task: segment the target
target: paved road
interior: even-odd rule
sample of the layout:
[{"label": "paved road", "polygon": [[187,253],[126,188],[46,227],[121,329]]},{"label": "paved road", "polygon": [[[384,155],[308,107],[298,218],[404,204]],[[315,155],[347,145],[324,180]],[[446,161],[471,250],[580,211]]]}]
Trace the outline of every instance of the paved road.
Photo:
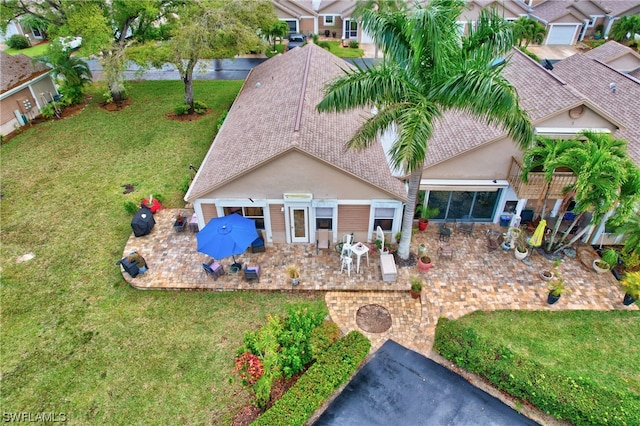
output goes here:
[{"label": "paved road", "polygon": [[[238,58],[234,59],[210,60],[203,60],[199,62],[194,71],[194,80],[244,80],[251,69],[265,61],[267,58]],[[127,80],[180,80],[179,73],[173,64],[165,64],[160,68],[151,68],[146,70],[130,61],[124,73]],[[95,58],[87,61],[90,69],[92,72],[94,80],[102,80],[102,67]],[[355,60],[361,65],[373,62],[373,59],[364,58]]]},{"label": "paved road", "polygon": [[354,426],[421,425],[430,426],[441,425],[464,426],[532,426],[538,424],[518,413],[497,399],[472,385],[465,379],[433,361],[392,341],[388,340],[372,357],[317,420],[313,426],[345,425]]}]

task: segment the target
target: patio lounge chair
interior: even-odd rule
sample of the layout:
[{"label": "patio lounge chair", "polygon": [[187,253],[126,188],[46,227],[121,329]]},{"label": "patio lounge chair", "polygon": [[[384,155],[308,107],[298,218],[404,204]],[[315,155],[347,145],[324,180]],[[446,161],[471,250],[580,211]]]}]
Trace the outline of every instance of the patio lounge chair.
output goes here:
[{"label": "patio lounge chair", "polygon": [[316,253],[319,254],[319,249],[326,249],[328,250],[330,246],[330,242],[329,231],[326,229],[319,229],[317,232],[316,249]]},{"label": "patio lounge chair", "polygon": [[259,282],[260,276],[260,266],[258,265],[247,265],[243,271],[244,273],[244,277],[245,281],[249,281],[256,280]]},{"label": "patio lounge chair", "polygon": [[264,252],[266,251],[265,246],[264,236],[263,235],[262,230],[257,230],[258,234],[258,238],[255,239],[251,244],[250,248],[252,253]]},{"label": "patio lounge chair", "polygon": [[222,265],[220,263],[213,261],[214,262],[203,263],[202,266],[204,270],[207,275],[213,278],[217,281],[217,280],[220,276],[224,274],[224,270]]}]

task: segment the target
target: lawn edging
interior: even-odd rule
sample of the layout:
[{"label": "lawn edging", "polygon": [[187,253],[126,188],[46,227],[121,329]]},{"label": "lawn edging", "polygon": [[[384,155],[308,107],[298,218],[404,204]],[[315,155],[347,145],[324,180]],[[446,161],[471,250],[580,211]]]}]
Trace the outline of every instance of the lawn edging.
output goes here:
[{"label": "lawn edging", "polygon": [[607,390],[585,378],[568,377],[558,370],[546,367],[535,361],[515,353],[505,346],[493,343],[487,339],[480,336],[470,327],[463,325],[456,321],[441,317],[436,328],[434,350],[460,367],[480,375],[488,380],[500,389],[515,397],[529,402],[543,411],[559,419],[565,419],[575,424],[614,425],[640,424],[640,413],[637,409],[637,402],[634,395]]},{"label": "lawn edging", "polygon": [[371,346],[369,339],[357,331],[352,331],[328,348],[321,356],[299,379],[294,386],[290,389],[268,410],[251,425],[303,425],[320,406],[328,398],[355,373],[367,356]]}]

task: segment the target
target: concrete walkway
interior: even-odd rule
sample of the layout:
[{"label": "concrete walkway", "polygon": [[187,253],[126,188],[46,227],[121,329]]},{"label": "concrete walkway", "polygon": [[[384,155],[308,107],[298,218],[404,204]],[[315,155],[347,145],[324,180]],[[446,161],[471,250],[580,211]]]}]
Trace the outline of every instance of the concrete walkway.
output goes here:
[{"label": "concrete walkway", "polygon": [[[413,253],[422,242],[435,263],[428,273],[419,273],[416,266],[398,268],[398,279],[395,283],[382,282],[379,257],[375,249],[370,251],[369,266],[363,256],[360,274],[340,272],[340,257],[333,249],[316,254],[315,244],[277,245],[267,247],[266,253],[236,255],[236,260],[245,264],[260,264],[262,272],[260,282],[246,283],[241,274],[227,274],[214,281],[206,275],[200,264],[210,258],[196,251],[196,234],[188,231],[177,233],[173,231],[173,220],[179,211],[190,217],[192,211],[185,210],[161,210],[155,215],[156,225],[149,235],[137,238],[131,235],[122,254],[138,251],[147,261],[150,271],[133,279],[124,271],[123,277],[137,289],[220,291],[323,291],[331,317],[345,333],[359,328],[356,323],[356,313],[359,307],[368,304],[382,305],[391,313],[392,326],[384,333],[371,333],[361,330],[372,342],[372,353],[390,338],[406,347],[428,356],[432,347],[436,323],[439,317],[454,319],[477,310],[487,311],[505,309],[542,310],[584,309],[589,310],[639,309],[636,305],[625,307],[622,303],[623,294],[612,274],[599,274],[582,264],[578,258],[566,258],[559,269],[572,293],[564,295],[555,305],[547,305],[547,287],[539,277],[539,270],[551,268],[551,261],[536,253],[532,257],[532,265],[528,266],[514,258],[513,252],[499,249],[490,253],[486,247],[486,233],[489,228],[500,229],[497,225],[476,225],[472,237],[454,231],[449,242],[454,251],[453,259],[439,259],[437,252],[442,242],[438,241],[437,226],[432,223],[425,232],[416,232],[412,246]],[[293,288],[286,275],[285,267],[293,262],[301,268],[301,283]],[[422,276],[424,284],[420,299],[412,299],[409,294],[411,276]],[[579,249],[588,260],[597,256],[590,246]],[[227,272],[233,260],[227,258],[220,260]]]}]

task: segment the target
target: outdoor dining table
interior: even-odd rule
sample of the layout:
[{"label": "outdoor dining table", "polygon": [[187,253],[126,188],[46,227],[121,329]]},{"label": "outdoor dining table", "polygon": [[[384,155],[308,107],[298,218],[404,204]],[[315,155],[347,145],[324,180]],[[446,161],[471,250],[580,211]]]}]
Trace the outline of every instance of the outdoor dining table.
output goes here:
[{"label": "outdoor dining table", "polygon": [[359,242],[357,243],[352,245],[351,248],[352,253],[354,253],[357,257],[357,259],[356,272],[359,273],[359,269],[361,257],[364,254],[366,254],[367,262],[368,267],[369,265],[369,258],[368,254],[369,250],[369,246],[363,243]]}]

